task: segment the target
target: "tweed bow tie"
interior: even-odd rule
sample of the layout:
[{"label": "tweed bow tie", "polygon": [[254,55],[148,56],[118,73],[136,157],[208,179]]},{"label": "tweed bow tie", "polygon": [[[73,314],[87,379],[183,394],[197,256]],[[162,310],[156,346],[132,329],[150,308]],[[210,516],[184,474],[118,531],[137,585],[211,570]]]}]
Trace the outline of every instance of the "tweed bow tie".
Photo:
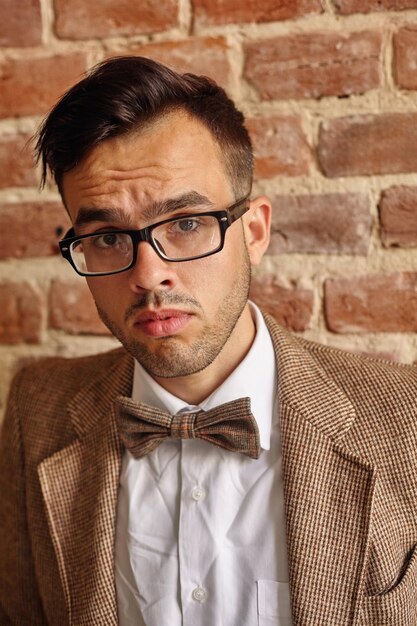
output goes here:
[{"label": "tweed bow tie", "polygon": [[137,458],[143,457],[154,449],[167,438],[182,439],[200,438],[224,449],[242,453],[254,459],[258,458],[260,453],[259,433],[257,425],[250,409],[250,398],[243,398],[220,405],[208,411],[200,410],[196,412],[173,415],[143,403],[138,403],[129,398],[121,396],[116,399],[115,407],[120,436],[125,447]]}]

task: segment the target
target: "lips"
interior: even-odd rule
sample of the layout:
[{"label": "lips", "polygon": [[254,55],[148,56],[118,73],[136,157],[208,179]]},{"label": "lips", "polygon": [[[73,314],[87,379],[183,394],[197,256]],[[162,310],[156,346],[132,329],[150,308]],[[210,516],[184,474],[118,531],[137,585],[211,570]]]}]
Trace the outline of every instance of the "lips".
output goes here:
[{"label": "lips", "polygon": [[167,337],[179,333],[189,322],[192,316],[191,314],[184,311],[164,309],[156,311],[145,311],[139,314],[135,318],[134,325],[147,335],[151,337]]}]

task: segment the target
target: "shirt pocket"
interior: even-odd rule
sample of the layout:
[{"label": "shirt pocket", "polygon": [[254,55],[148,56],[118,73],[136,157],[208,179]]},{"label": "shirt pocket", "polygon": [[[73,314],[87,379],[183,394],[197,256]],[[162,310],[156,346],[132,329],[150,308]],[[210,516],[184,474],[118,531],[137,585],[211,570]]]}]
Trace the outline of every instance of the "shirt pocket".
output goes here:
[{"label": "shirt pocket", "polygon": [[290,601],[289,584],[270,580],[257,580],[257,587],[258,613],[258,626],[292,626]]},{"label": "shirt pocket", "polygon": [[363,599],[358,626],[389,626],[393,625],[410,626],[415,626],[417,623],[417,546],[415,546],[404,573],[400,581],[391,589],[388,592],[373,596],[368,596]]}]

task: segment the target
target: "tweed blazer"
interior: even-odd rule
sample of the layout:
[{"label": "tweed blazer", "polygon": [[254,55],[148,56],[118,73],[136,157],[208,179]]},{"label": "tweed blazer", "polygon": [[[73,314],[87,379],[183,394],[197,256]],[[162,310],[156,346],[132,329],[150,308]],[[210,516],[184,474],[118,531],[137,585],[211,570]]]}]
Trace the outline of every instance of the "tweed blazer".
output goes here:
[{"label": "tweed blazer", "polygon": [[[276,353],[278,373],[278,399],[283,460],[283,474],[291,600],[294,626],[417,626],[417,369],[376,360],[317,345],[291,335],[267,318]],[[49,359],[20,372],[13,383],[3,431],[0,462],[0,625],[32,626],[114,626],[118,623],[114,567],[115,524],[118,483],[123,449],[116,430],[113,403],[115,396],[132,392],[133,359],[121,349],[103,355],[77,359]]]}]

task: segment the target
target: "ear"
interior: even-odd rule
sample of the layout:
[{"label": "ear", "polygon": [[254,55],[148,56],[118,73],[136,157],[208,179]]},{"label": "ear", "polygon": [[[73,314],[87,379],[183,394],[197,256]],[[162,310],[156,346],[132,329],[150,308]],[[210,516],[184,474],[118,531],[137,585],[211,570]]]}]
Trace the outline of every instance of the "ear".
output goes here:
[{"label": "ear", "polygon": [[270,239],[271,215],[272,208],[269,199],[265,196],[260,196],[250,202],[250,209],[242,218],[244,229],[245,237],[251,265],[258,265],[268,247]]}]

